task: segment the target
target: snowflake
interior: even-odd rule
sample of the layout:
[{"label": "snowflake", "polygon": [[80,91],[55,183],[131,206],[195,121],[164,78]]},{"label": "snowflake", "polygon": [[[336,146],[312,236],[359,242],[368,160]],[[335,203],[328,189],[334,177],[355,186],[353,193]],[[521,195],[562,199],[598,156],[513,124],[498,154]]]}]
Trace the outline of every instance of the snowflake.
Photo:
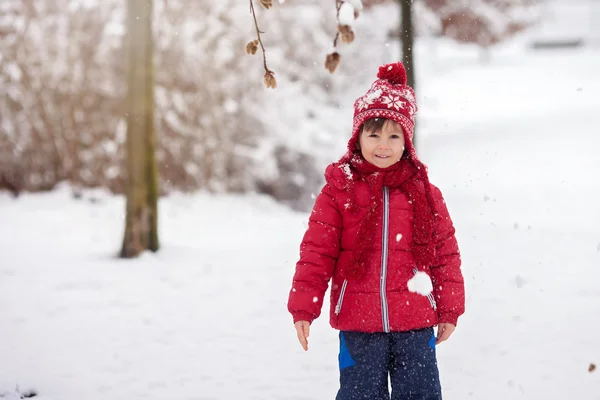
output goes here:
[{"label": "snowflake", "polygon": [[362,111],[368,108],[369,108],[369,106],[373,104],[374,100],[378,98],[382,93],[381,89],[376,89],[378,90],[368,92],[365,96],[362,97],[357,100],[357,107],[359,111]]},{"label": "snowflake", "polygon": [[404,108],[405,102],[398,96],[390,95],[388,95],[383,97],[382,102],[387,105],[388,108],[393,108],[397,110]]},{"label": "snowflake", "polygon": [[368,102],[371,103],[376,99],[381,96],[382,92],[381,88],[376,90],[372,91],[366,96]]},{"label": "snowflake", "polygon": [[361,111],[368,108],[370,103],[368,102],[366,98],[363,97],[363,98],[358,99],[357,103],[357,107],[359,111]]},{"label": "snowflake", "polygon": [[406,89],[403,89],[402,92],[402,96],[407,99],[410,103],[415,103],[415,99],[413,95],[410,90]]}]

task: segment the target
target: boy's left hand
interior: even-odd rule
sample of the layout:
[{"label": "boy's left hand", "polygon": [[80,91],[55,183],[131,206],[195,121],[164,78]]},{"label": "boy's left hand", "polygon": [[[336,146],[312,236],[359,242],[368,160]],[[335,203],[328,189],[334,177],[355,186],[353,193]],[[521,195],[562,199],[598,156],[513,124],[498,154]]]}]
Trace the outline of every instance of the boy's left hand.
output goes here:
[{"label": "boy's left hand", "polygon": [[452,334],[456,328],[456,326],[450,323],[439,323],[438,328],[436,340],[436,345],[441,343],[447,340]]}]

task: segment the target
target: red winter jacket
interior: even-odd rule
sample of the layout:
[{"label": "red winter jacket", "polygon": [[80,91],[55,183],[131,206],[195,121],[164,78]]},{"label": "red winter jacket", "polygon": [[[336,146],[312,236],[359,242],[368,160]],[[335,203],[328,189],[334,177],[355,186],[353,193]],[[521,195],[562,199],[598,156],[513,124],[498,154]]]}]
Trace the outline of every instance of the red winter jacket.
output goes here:
[{"label": "red winter jacket", "polygon": [[347,194],[344,190],[343,174],[326,184],[317,198],[309,220],[309,224],[300,247],[300,258],[297,264],[287,308],[293,316],[294,322],[304,320],[311,322],[320,315],[325,293],[331,279],[330,314],[330,323],[333,328],[345,331],[378,332],[405,331],[434,326],[438,323],[451,323],[456,325],[458,317],[464,312],[464,282],[460,267],[461,261],[454,228],[441,193],[438,188],[432,185],[432,191],[438,215],[434,236],[436,247],[437,262],[425,271],[430,276],[434,288],[431,295],[425,296],[408,290],[407,282],[415,275],[416,270],[412,250],[412,210],[407,196],[398,189],[383,188],[384,204],[383,222],[377,225],[381,231],[365,255],[366,273],[361,280],[344,280],[340,273],[343,265],[351,260],[357,237],[357,226],[366,213],[369,202],[369,188],[365,182],[355,181],[357,211],[347,206]]}]

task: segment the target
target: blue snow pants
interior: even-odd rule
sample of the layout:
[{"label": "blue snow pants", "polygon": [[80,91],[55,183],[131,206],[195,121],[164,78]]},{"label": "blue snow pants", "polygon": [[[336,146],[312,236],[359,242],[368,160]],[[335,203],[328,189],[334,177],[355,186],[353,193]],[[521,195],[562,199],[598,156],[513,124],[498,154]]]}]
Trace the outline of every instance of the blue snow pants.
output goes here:
[{"label": "blue snow pants", "polygon": [[[437,363],[433,327],[409,332],[369,333],[341,331],[339,335],[340,343],[339,365],[340,369],[340,387],[335,400],[442,400],[441,388]],[[388,381],[391,385],[391,396],[390,394]]]}]

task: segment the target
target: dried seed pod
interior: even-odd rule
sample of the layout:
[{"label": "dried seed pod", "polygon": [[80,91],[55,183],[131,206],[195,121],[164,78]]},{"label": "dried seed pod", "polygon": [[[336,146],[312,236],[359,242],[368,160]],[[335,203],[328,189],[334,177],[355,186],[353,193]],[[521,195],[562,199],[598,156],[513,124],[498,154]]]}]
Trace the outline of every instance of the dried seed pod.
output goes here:
[{"label": "dried seed pod", "polygon": [[352,29],[349,25],[338,25],[338,30],[340,34],[342,42],[347,43],[351,43],[354,41],[355,35]]},{"label": "dried seed pod", "polygon": [[329,70],[330,73],[334,73],[334,72],[339,65],[340,63],[341,57],[339,53],[338,52],[334,52],[327,55],[326,58],[325,64],[325,68]]},{"label": "dried seed pod", "polygon": [[246,50],[247,54],[249,54],[253,55],[257,53],[259,41],[255,39],[255,40],[249,42],[246,46]]},{"label": "dried seed pod", "polygon": [[275,89],[277,86],[276,80],[272,71],[267,71],[264,76],[264,83],[267,88],[271,88]]},{"label": "dried seed pod", "polygon": [[267,9],[271,8],[273,4],[272,1],[273,0],[260,0],[260,4],[265,8]]}]

